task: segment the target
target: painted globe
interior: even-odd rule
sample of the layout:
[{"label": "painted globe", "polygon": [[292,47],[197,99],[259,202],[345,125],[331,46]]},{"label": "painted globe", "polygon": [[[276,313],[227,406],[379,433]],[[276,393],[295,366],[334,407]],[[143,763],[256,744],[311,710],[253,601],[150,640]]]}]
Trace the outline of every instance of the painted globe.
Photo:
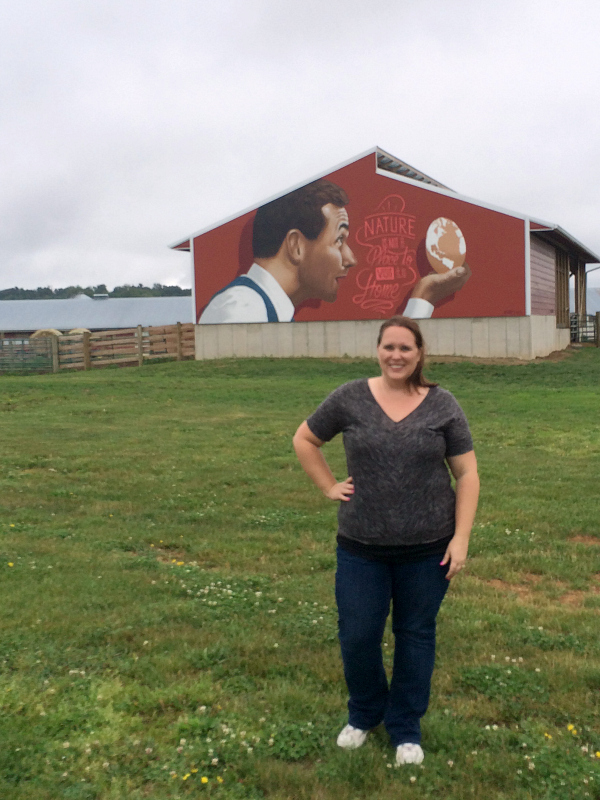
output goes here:
[{"label": "painted globe", "polygon": [[466,257],[466,243],[462,232],[455,222],[444,217],[439,217],[431,223],[427,231],[425,245],[427,258],[432,268],[439,273],[443,273],[453,268],[463,265]]}]

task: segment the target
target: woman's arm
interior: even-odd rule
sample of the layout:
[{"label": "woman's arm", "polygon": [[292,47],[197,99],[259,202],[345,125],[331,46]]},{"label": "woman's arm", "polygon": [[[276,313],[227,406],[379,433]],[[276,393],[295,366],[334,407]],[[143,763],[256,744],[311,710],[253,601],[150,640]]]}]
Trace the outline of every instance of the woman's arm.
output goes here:
[{"label": "woman's arm", "polygon": [[455,533],[447,548],[442,564],[451,563],[446,577],[450,579],[461,570],[466,561],[468,549],[469,539],[477,507],[479,492],[479,478],[477,468],[477,463],[474,450],[462,455],[448,458],[448,463],[456,482],[455,490],[456,494]]},{"label": "woman's arm", "polygon": [[305,420],[299,427],[293,439],[294,449],[302,467],[320,490],[330,499],[348,501],[355,490],[350,476],[344,482],[337,482],[320,449],[324,442],[314,435]]}]

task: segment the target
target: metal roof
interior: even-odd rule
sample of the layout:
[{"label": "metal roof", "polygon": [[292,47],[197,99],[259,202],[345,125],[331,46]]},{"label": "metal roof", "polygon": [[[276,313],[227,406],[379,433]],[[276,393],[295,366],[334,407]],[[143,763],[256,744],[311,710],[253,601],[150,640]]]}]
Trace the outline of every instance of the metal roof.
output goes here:
[{"label": "metal roof", "polygon": [[80,327],[95,330],[132,328],[138,325],[149,326],[158,326],[194,322],[193,298],[189,296],[177,297],[157,297],[93,299],[84,294],[71,299],[27,300],[0,300],[0,331],[8,332],[21,331],[33,331],[41,329],[55,328],[64,332]]},{"label": "metal roof", "polygon": [[590,250],[565,230],[555,223],[548,223],[532,219],[530,221],[530,232],[553,244],[557,244],[561,245],[568,250],[574,252],[584,263],[600,263],[600,257]]},{"label": "metal roof", "polygon": [[410,179],[415,180],[444,189],[449,191],[453,191],[446,186],[399,159],[387,153],[379,148],[377,148],[377,164],[378,168],[397,174]]}]

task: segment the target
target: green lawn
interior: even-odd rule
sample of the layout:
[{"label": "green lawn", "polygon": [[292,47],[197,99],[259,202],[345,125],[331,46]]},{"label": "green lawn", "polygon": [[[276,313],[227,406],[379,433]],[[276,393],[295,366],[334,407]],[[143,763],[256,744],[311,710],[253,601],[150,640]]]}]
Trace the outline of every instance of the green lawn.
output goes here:
[{"label": "green lawn", "polygon": [[[349,753],[336,748],[335,737],[346,720],[346,698],[337,643],[333,593],[336,508],[311,485],[292,455],[291,437],[298,424],[337,384],[376,372],[372,361],[238,360],[175,363],[75,374],[0,378],[0,579],[2,634],[0,641],[0,799],[5,800],[102,800],[193,797],[346,800],[414,798],[534,800],[600,798],[600,530],[598,502],[600,471],[599,397],[600,351],[587,347],[560,362],[510,366],[430,364],[427,375],[455,393],[471,421],[482,478],[482,496],[467,574],[455,580],[440,614],[438,657],[430,710],[423,724],[424,765],[397,769],[384,731],[376,731],[361,750]],[[326,450],[338,476],[344,477],[342,443],[335,440]],[[388,633],[386,653],[390,662],[393,640]]]}]

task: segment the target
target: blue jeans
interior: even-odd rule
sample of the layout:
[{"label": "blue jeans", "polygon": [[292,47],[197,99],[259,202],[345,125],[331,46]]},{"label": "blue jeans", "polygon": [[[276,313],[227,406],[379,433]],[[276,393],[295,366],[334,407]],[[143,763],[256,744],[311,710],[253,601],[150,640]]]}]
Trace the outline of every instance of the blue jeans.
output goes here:
[{"label": "blue jeans", "polygon": [[[415,562],[396,565],[368,560],[337,547],[336,597],[339,617],[339,633],[345,677],[349,693],[349,724],[366,731],[384,722],[394,747],[407,742],[421,743],[420,720],[427,710],[435,655],[436,616],[449,584],[445,577],[449,566],[440,566],[441,556],[437,555]],[[391,602],[393,602],[392,622],[395,644],[392,681],[389,686],[383,663],[381,644]]]}]

